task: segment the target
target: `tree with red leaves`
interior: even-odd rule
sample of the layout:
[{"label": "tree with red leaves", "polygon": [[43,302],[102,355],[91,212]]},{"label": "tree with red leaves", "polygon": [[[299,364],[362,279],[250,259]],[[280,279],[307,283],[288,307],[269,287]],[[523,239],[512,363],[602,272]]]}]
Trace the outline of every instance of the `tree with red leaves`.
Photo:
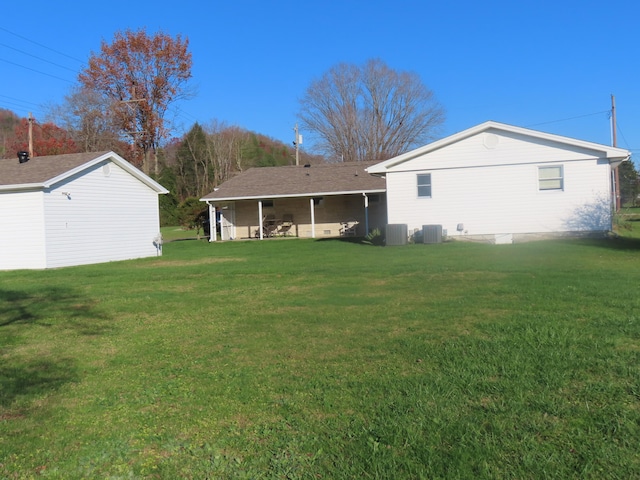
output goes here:
[{"label": "tree with red leaves", "polygon": [[173,102],[187,96],[185,86],[191,75],[192,57],[188,49],[188,39],[184,39],[179,35],[174,38],[164,33],[157,33],[152,36],[143,29],[136,31],[128,30],[116,33],[111,44],[102,41],[100,52],[91,54],[88,65],[79,75],[80,84],[84,87],[99,93],[112,102],[116,122],[123,133],[131,136],[132,142],[142,158],[133,160],[142,166],[143,171],[150,174],[152,163],[154,172],[158,174],[157,149],[169,133],[164,118],[168,108]]},{"label": "tree with red leaves", "polygon": [[[49,122],[40,124],[33,120],[32,133],[33,155],[38,156],[56,155],[79,152],[77,146],[68,132]],[[8,150],[9,152],[28,151],[29,149],[28,133],[29,129],[29,119],[23,118],[15,128],[13,140]]]}]

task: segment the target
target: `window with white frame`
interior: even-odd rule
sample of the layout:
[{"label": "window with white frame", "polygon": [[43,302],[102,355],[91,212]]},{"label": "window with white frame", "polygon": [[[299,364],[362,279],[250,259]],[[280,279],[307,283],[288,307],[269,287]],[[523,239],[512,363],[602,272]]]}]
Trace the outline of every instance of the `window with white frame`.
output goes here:
[{"label": "window with white frame", "polygon": [[560,164],[559,166],[550,166],[538,167],[538,173],[539,189],[540,191],[557,190],[563,190],[564,188],[563,168]]},{"label": "window with white frame", "polygon": [[432,196],[431,181],[431,174],[417,174],[417,189],[419,198],[429,198]]}]

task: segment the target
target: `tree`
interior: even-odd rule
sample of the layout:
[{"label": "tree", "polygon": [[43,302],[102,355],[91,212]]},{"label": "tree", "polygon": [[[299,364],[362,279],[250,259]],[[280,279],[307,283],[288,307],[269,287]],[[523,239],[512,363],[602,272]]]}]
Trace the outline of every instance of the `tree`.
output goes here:
[{"label": "tree", "polygon": [[[33,154],[39,156],[55,155],[78,152],[77,146],[68,132],[52,123],[48,122],[41,124],[34,120],[32,126],[32,134]],[[10,145],[9,152],[29,151],[28,133],[29,127],[29,119],[23,118],[15,128],[13,141]]]},{"label": "tree", "polygon": [[176,167],[176,193],[179,198],[202,196],[209,192],[212,188],[209,178],[210,177],[208,139],[202,127],[197,122],[184,137],[176,153],[175,163]]},{"label": "tree", "polygon": [[311,132],[318,140],[316,149],[331,158],[344,161],[379,161],[384,160],[431,141],[445,118],[444,110],[437,101],[432,91],[425,86],[416,74],[408,72],[397,72],[380,60],[368,60],[363,67],[342,63],[332,68],[319,79],[311,83],[300,103],[301,107],[299,115],[302,127]]},{"label": "tree", "polygon": [[90,152],[109,150],[124,155],[130,150],[121,137],[120,130],[115,121],[113,110],[113,102],[97,92],[83,87],[75,87],[65,99],[62,105],[55,106],[50,109],[48,117],[70,133],[81,151]]},{"label": "tree", "polygon": [[168,129],[164,120],[168,107],[174,102],[187,96],[186,83],[191,77],[192,56],[188,49],[188,39],[184,39],[179,35],[174,38],[161,32],[149,37],[144,29],[136,31],[128,30],[116,33],[111,45],[103,41],[99,53],[91,55],[88,65],[79,75],[80,84],[84,87],[97,92],[113,103],[114,118],[121,131],[131,136],[138,152],[142,155],[142,170],[150,174],[153,155],[153,165],[156,176],[158,172],[157,150],[161,143],[168,135]]},{"label": "tree", "polygon": [[0,109],[0,158],[4,158],[6,156],[15,156],[16,152],[10,152],[9,146],[13,141],[15,134],[15,128],[20,122],[20,118],[12,111],[5,109]]},{"label": "tree", "polygon": [[618,167],[618,174],[620,186],[621,204],[626,205],[626,204],[636,206],[638,201],[638,196],[640,192],[640,176],[634,165],[633,161],[629,160],[621,163]]}]

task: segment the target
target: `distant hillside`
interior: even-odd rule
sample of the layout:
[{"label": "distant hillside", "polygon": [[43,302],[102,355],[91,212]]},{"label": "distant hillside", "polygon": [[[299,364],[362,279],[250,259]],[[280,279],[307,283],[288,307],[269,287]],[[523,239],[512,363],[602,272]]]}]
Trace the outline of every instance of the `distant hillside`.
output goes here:
[{"label": "distant hillside", "polygon": [[[267,166],[290,165],[295,165],[295,148],[280,141],[254,132],[247,132],[250,136],[250,140],[243,155],[247,160],[251,159],[253,166],[260,167]],[[313,164],[323,163],[325,160],[323,156],[309,154],[302,149],[299,149],[299,163],[303,165],[308,163]]]}]

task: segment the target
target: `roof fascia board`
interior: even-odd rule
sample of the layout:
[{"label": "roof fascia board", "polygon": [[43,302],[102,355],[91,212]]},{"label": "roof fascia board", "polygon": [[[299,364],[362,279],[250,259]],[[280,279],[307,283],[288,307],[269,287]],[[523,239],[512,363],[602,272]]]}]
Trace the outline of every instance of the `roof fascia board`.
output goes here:
[{"label": "roof fascia board", "polygon": [[46,188],[44,184],[40,183],[33,183],[29,184],[18,184],[6,185],[0,186],[0,191],[18,191],[31,190],[35,191],[40,190]]},{"label": "roof fascia board", "polygon": [[200,201],[209,202],[231,201],[248,200],[278,199],[291,198],[311,198],[321,196],[357,195],[362,194],[374,194],[385,193],[387,189],[374,189],[372,190],[359,190],[351,191],[329,192],[319,192],[300,194],[261,195],[243,196],[235,197],[205,198],[207,197],[200,198]]}]

